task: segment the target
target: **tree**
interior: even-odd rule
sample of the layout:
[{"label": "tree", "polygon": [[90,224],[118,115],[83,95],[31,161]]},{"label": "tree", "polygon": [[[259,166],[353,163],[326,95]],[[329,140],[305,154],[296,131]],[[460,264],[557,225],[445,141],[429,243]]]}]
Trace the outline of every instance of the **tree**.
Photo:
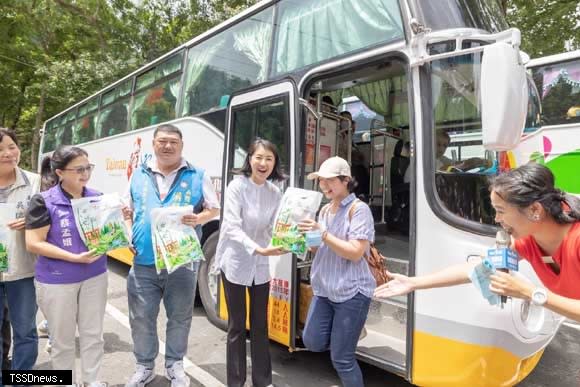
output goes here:
[{"label": "tree", "polygon": [[533,58],[549,55],[580,48],[580,5],[577,0],[501,0],[502,7],[511,26],[516,27],[522,31],[522,49]]}]

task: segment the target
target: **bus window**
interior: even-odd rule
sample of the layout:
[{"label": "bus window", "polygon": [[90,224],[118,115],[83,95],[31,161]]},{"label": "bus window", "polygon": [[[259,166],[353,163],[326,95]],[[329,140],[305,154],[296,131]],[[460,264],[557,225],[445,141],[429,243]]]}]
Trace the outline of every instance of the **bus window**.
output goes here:
[{"label": "bus window", "polygon": [[56,143],[56,134],[61,121],[61,117],[58,117],[46,123],[44,136],[44,140],[43,147],[41,153],[51,152],[55,149]]},{"label": "bus window", "polygon": [[537,88],[540,93],[542,100],[542,120],[544,125],[554,125],[580,123],[580,59],[551,64],[544,66],[537,67],[532,69],[532,76]]},{"label": "bus window", "polygon": [[404,38],[403,25],[398,1],[392,0],[370,0],[366,1],[352,0],[336,0],[320,2],[308,0],[296,0],[279,3],[274,61],[276,65],[273,70],[273,74],[282,74],[298,69],[350,52],[384,42]]},{"label": "bus window", "polygon": [[457,216],[476,222],[491,225],[495,224],[488,191],[488,173],[495,173],[495,154],[485,151],[482,145],[481,118],[479,108],[479,83],[481,56],[479,53],[434,61],[431,65],[431,70],[434,125],[433,132],[433,161],[437,194],[446,208]]},{"label": "bus window", "polygon": [[76,109],[67,114],[64,118],[61,125],[56,132],[55,149],[62,145],[72,145],[72,133],[75,122],[76,113]]},{"label": "bus window", "polygon": [[138,129],[166,121],[170,120],[176,117],[177,98],[179,94],[180,86],[180,78],[183,52],[181,52],[154,68],[149,70],[145,73],[138,76],[136,80],[136,92],[131,113],[131,129]]},{"label": "bus window", "polygon": [[[236,150],[246,151],[254,138],[259,137],[269,140],[277,146],[280,157],[281,167],[288,172],[289,148],[289,125],[288,106],[289,102],[287,97],[278,97],[249,107],[243,107],[233,112],[233,130],[234,142]],[[233,168],[241,168],[244,160],[240,158],[235,158]]]},{"label": "bus window", "polygon": [[80,106],[78,110],[78,117],[73,128],[73,143],[78,144],[94,140],[96,135],[96,131],[98,112],[98,98],[94,98],[94,99]]},{"label": "bus window", "polygon": [[228,96],[237,91],[266,80],[268,62],[273,24],[273,11],[271,7],[212,38],[190,49],[188,55],[183,98],[184,102],[181,114],[183,116],[193,115],[220,108],[226,108]]},{"label": "bus window", "polygon": [[124,82],[115,88],[104,93],[101,99],[101,110],[98,121],[97,134],[97,138],[107,137],[127,131],[128,125],[128,113],[130,98],[132,78]]}]

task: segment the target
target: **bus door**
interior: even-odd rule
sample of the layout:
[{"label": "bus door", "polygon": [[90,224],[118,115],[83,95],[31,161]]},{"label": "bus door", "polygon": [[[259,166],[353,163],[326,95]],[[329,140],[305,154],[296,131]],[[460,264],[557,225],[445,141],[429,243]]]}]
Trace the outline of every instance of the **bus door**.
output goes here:
[{"label": "bus door", "polygon": [[[332,156],[340,156],[350,162],[352,175],[357,183],[353,193],[370,206],[375,222],[375,245],[387,259],[386,265],[392,272],[408,274],[413,260],[411,231],[412,227],[413,201],[411,197],[411,183],[414,177],[411,161],[410,142],[413,138],[409,100],[409,86],[408,65],[400,56],[394,56],[366,64],[353,64],[351,69],[342,68],[335,74],[324,73],[304,81],[304,111],[301,131],[304,135],[303,170],[299,177],[300,182],[306,189],[316,189],[316,182],[305,179],[309,172],[316,170],[323,161]],[[363,360],[400,375],[406,375],[408,367],[407,333],[408,325],[408,296],[383,300],[377,299],[372,300],[363,333],[358,343],[357,356]],[[298,336],[304,326],[312,291],[310,281],[310,271],[313,260],[309,258],[298,263],[298,277],[300,281],[298,325]]]},{"label": "bus door", "polygon": [[[284,79],[284,81],[237,94],[231,98],[227,113],[226,141],[222,192],[226,193],[226,186],[234,177],[233,170],[243,167],[250,143],[257,137],[269,140],[277,146],[282,167],[289,178],[280,188],[284,190],[286,186],[294,184],[295,155],[296,97],[296,88],[293,82]],[[295,312],[295,258],[290,254],[278,257],[269,257],[271,279],[268,312],[269,335],[271,339],[291,348],[294,348],[295,334],[294,318]],[[227,320],[227,309],[222,285],[218,297],[218,313],[221,319]]]}]

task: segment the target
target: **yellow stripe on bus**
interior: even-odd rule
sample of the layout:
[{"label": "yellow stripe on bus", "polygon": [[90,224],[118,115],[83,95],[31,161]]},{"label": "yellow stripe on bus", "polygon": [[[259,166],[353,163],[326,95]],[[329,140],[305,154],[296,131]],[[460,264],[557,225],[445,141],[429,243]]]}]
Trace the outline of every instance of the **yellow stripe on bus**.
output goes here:
[{"label": "yellow stripe on bus", "polygon": [[432,387],[488,387],[512,386],[523,380],[535,367],[543,354],[543,349],[529,358],[522,359],[501,348],[484,346],[462,342],[421,332],[415,330],[414,335],[412,381],[414,385]]},{"label": "yellow stripe on bus", "polygon": [[108,252],[108,254],[107,255],[128,265],[132,265],[133,261],[134,255],[130,249],[126,248],[121,248]]}]

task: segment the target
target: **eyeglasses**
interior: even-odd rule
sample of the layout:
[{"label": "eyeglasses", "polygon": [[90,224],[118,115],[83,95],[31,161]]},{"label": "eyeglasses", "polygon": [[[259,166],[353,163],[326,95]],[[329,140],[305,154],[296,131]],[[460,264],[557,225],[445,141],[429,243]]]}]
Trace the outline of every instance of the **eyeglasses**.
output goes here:
[{"label": "eyeglasses", "polygon": [[69,171],[73,171],[80,175],[84,174],[85,172],[90,173],[94,170],[95,166],[94,164],[90,164],[87,166],[81,166],[74,168],[66,168],[62,170]]}]

